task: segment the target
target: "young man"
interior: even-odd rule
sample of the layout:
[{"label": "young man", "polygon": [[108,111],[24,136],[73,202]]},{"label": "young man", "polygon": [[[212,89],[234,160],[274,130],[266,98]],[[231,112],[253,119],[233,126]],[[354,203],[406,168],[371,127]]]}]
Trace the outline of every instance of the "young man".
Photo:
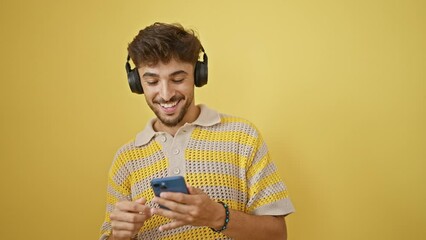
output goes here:
[{"label": "young man", "polygon": [[[269,156],[267,148],[259,133],[253,124],[240,118],[218,113],[204,105],[195,105],[194,86],[201,86],[207,83],[207,57],[199,41],[192,31],[188,31],[178,24],[173,25],[160,23],[156,23],[140,31],[128,47],[129,55],[137,68],[133,69],[126,63],[130,85],[133,92],[143,93],[148,105],[156,115],[134,139],[118,150],[109,172],[106,218],[101,231],[101,239],[117,240],[134,239],[286,239],[287,233],[284,217],[294,211],[293,205],[288,197],[286,188]],[[179,175],[185,177],[189,194],[165,192],[156,198],[150,186],[151,179]],[[198,61],[200,53],[204,54],[204,62]]]}]

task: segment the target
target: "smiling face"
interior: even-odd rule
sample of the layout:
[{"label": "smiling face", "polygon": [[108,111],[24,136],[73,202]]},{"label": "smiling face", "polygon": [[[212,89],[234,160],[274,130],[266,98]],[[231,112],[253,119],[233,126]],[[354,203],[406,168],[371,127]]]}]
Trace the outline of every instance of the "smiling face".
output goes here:
[{"label": "smiling face", "polygon": [[167,64],[160,62],[153,66],[144,65],[138,69],[146,101],[149,106],[158,118],[159,127],[179,127],[188,122],[193,122],[198,116],[198,109],[195,105],[194,100],[194,66],[190,63],[181,62],[174,59],[171,59]]}]

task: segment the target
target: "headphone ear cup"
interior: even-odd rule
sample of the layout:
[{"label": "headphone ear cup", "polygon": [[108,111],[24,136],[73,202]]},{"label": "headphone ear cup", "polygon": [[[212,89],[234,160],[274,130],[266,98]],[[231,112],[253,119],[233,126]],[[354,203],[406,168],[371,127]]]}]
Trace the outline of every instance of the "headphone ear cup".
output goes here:
[{"label": "headphone ear cup", "polygon": [[201,87],[207,84],[208,80],[208,67],[206,63],[204,62],[197,61],[195,68],[194,75],[194,83],[196,87]]},{"label": "headphone ear cup", "polygon": [[142,94],[144,93],[143,90],[141,83],[139,74],[137,69],[132,69],[132,70],[128,72],[127,76],[129,85],[132,92],[138,94]]}]

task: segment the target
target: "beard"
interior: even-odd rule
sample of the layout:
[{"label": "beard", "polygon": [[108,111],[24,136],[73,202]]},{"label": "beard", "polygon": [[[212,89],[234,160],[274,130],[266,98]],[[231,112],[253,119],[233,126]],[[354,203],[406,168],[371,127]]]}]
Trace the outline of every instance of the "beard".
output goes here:
[{"label": "beard", "polygon": [[166,101],[160,98],[158,99],[154,99],[152,102],[148,101],[147,102],[149,106],[156,116],[159,121],[164,125],[168,127],[174,127],[178,125],[183,119],[186,115],[191,104],[193,100],[193,94],[189,95],[185,104],[176,117],[165,115],[154,105],[156,105],[173,102],[185,100],[185,98],[182,94],[178,94],[174,96],[168,101]]}]

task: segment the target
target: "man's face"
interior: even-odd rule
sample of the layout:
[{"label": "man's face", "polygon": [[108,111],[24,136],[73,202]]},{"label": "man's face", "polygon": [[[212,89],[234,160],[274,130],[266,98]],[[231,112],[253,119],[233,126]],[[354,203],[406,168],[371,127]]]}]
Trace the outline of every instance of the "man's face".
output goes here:
[{"label": "man's face", "polygon": [[195,111],[194,96],[194,67],[192,64],[182,62],[172,59],[169,63],[165,64],[161,62],[154,66],[143,66],[138,69],[146,101],[161,123],[169,127],[173,127],[179,124],[183,124],[189,120],[185,118],[189,115],[188,112]]}]

